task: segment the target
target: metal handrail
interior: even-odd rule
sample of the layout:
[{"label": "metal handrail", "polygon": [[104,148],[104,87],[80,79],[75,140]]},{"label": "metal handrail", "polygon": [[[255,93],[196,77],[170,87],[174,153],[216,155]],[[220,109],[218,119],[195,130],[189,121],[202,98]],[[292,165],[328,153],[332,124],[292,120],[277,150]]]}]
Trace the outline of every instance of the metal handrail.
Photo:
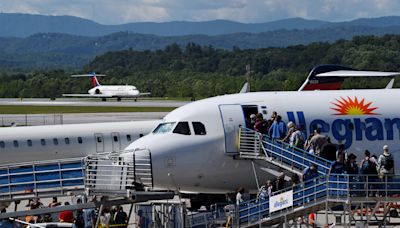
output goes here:
[{"label": "metal handrail", "polygon": [[332,174],[324,176],[320,176],[313,180],[307,181],[295,186],[290,187],[274,193],[274,196],[284,192],[293,191],[293,206],[283,209],[277,212],[269,213],[269,197],[265,201],[254,199],[241,203],[238,209],[238,219],[240,223],[251,224],[260,219],[267,219],[271,216],[277,217],[291,214],[297,212],[297,209],[304,209],[318,206],[326,202],[333,203],[348,202],[358,200],[361,202],[376,202],[376,197],[385,198],[400,198],[400,175],[387,175],[381,178],[377,175],[358,175],[336,174]]},{"label": "metal handrail", "polygon": [[[18,199],[38,197],[47,197],[63,195],[72,191],[81,194],[91,194],[90,191],[85,191],[85,185],[90,190],[90,186],[97,186],[96,190],[104,191],[105,193],[114,191],[112,187],[119,192],[134,188],[138,185],[142,186],[153,187],[151,152],[133,151],[121,151],[119,152],[105,153],[87,156],[86,158],[82,158],[62,159],[11,164],[0,166],[0,201],[8,201],[18,197]],[[113,172],[116,168],[123,172]],[[133,160],[137,165],[133,167]],[[86,163],[89,159],[93,162]],[[119,180],[114,183],[113,180]]]},{"label": "metal handrail", "polygon": [[85,163],[87,168],[85,171],[85,188],[90,192],[97,192],[99,191],[112,193],[114,191],[128,191],[131,189],[140,189],[146,186],[151,188],[153,187],[152,168],[151,154],[149,150],[128,150],[123,152],[96,155],[92,155],[85,158]]},{"label": "metal handrail", "polygon": [[244,128],[240,128],[239,131],[240,140],[239,141],[239,145],[240,155],[245,158],[260,158],[262,154],[264,157],[273,159],[281,165],[284,166],[288,165],[292,169],[296,169],[301,171],[313,164],[317,165],[318,171],[321,175],[325,175],[329,173],[330,165],[331,167],[332,162],[318,156],[311,154],[306,151],[296,147],[294,147],[287,143],[283,142],[279,140],[272,140],[268,135],[264,135],[260,133],[250,129]]}]

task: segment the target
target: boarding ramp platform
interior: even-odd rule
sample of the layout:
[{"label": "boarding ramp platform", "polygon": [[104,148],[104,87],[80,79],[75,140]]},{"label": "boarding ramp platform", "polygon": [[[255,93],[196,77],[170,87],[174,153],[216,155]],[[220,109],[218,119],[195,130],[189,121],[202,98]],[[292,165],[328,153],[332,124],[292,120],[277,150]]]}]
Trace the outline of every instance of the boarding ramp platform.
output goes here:
[{"label": "boarding ramp platform", "polygon": [[241,159],[262,160],[283,169],[300,175],[306,167],[310,167],[311,164],[315,164],[320,175],[328,175],[332,162],[299,148],[291,146],[290,144],[277,140],[273,140],[268,136],[247,128],[239,128],[239,156]]},{"label": "boarding ramp platform", "polygon": [[147,150],[138,150],[134,151],[125,151],[122,153],[113,153],[101,155],[92,155],[88,156],[84,159],[85,171],[85,188],[88,195],[107,195],[105,196],[115,195],[120,196],[126,194],[128,198],[131,192],[148,190],[153,188],[151,153]]},{"label": "boarding ramp platform", "polygon": [[[303,222],[311,222],[307,215],[318,213],[324,215],[316,227],[324,227],[328,224],[332,226],[334,224],[343,227],[353,227],[357,224],[363,224],[366,228],[368,224],[380,227],[390,224],[390,216],[397,217],[400,209],[400,175],[387,176],[381,179],[375,175],[360,175],[330,174],[310,180],[274,193],[271,197],[253,199],[242,203],[238,206],[230,205],[206,212],[194,213],[187,216],[186,227],[211,227],[215,226],[248,227],[271,227],[278,224],[284,224],[288,227],[292,226],[296,227]],[[336,218],[336,222],[332,217],[334,214]]]},{"label": "boarding ramp platform", "polygon": [[176,193],[169,191],[157,191],[153,189],[152,164],[151,154],[149,150],[128,150],[124,151],[98,154],[80,158],[43,161],[24,163],[12,164],[0,166],[0,202],[3,206],[13,201],[28,200],[39,198],[47,198],[63,196],[78,196],[83,198],[93,200],[81,202],[81,204],[61,206],[50,208],[39,208],[26,211],[17,211],[4,213],[0,214],[0,219],[59,212],[67,210],[75,210],[89,208],[100,207],[100,212],[104,206],[127,204],[132,204],[154,200],[159,200],[172,199]]},{"label": "boarding ramp platform", "polygon": [[[310,180],[275,193],[272,196],[265,199],[254,199],[240,204],[235,214],[235,222],[237,227],[270,226],[283,223],[288,224],[291,219],[296,223],[295,219],[323,210],[326,214],[326,224],[328,224],[328,213],[339,207],[347,219],[343,222],[348,225],[358,222],[370,223],[375,215],[375,213],[379,208],[383,208],[383,212],[382,219],[376,224],[383,224],[387,222],[387,218],[391,211],[398,209],[397,204],[400,200],[400,175],[387,176],[382,179],[376,176],[335,174],[321,176],[313,180]],[[364,214],[361,218],[356,218],[355,213],[358,211],[364,211]]]}]

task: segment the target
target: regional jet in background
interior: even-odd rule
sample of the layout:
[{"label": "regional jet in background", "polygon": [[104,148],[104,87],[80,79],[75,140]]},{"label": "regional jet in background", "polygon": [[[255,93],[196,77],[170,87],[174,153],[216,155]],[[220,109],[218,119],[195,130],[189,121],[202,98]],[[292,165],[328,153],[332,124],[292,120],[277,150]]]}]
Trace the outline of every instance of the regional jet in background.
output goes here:
[{"label": "regional jet in background", "polygon": [[93,72],[93,73],[77,75],[72,75],[72,77],[90,77],[93,88],[89,89],[87,94],[63,94],[64,97],[80,97],[97,98],[101,98],[103,102],[108,98],[117,98],[117,101],[121,101],[122,98],[133,98],[136,102],[138,97],[143,96],[150,95],[150,92],[142,93],[134,86],[130,85],[100,85],[97,78],[99,76],[106,76],[102,74],[97,74]]}]

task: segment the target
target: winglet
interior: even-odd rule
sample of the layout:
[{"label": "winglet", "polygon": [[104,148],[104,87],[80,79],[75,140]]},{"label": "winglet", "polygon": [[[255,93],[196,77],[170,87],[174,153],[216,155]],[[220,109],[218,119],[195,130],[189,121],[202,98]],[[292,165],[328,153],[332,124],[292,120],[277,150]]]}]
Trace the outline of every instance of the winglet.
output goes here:
[{"label": "winglet", "polygon": [[246,82],[241,89],[239,93],[246,93],[250,92],[250,84],[247,82]]},{"label": "winglet", "polygon": [[394,84],[395,78],[392,78],[389,82],[385,88],[386,89],[392,89]]}]

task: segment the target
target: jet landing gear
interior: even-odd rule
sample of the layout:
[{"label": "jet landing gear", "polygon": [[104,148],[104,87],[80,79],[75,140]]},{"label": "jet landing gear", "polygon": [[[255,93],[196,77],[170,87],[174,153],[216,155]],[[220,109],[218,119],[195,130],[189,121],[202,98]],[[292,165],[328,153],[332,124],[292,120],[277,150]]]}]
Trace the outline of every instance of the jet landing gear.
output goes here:
[{"label": "jet landing gear", "polygon": [[121,101],[121,97],[117,97],[117,101],[120,102]]},{"label": "jet landing gear", "polygon": [[106,98],[104,98],[100,99],[104,102],[106,101]]}]

